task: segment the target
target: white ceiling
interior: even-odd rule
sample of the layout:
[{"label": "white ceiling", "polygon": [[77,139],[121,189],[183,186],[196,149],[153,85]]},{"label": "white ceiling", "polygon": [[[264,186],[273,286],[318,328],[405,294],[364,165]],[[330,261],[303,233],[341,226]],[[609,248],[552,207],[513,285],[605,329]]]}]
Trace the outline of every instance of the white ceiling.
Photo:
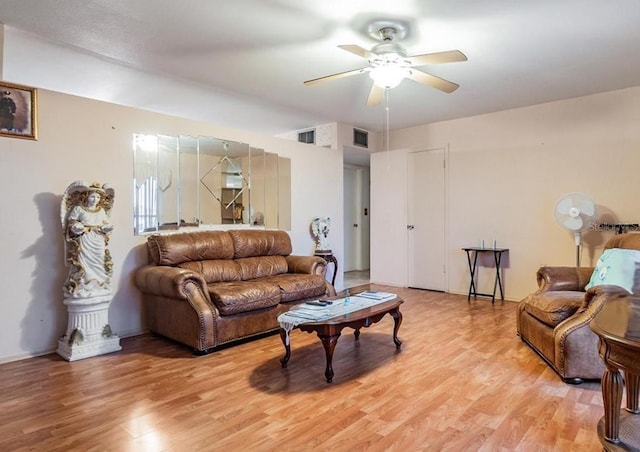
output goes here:
[{"label": "white ceiling", "polygon": [[[390,95],[392,129],[462,117],[640,85],[640,1],[636,0],[413,0],[237,0],[231,1],[181,0],[1,0],[0,21],[11,27],[98,57],[93,60],[114,63],[160,75],[177,84],[186,83],[209,99],[213,95],[225,99],[225,121],[234,126],[273,135],[328,122],[339,122],[374,131],[383,130],[384,106],[365,107],[371,81],[366,73],[313,86],[302,86],[305,80],[366,66],[367,61],[336,47],[340,44],[356,44],[368,49],[377,43],[366,31],[371,20],[396,19],[408,25],[408,35],[402,42],[410,55],[458,49],[467,54],[468,62],[426,66],[420,69],[461,84],[459,89],[450,95],[405,79]],[[219,122],[211,108],[174,112],[182,116]],[[136,92],[128,92],[127,105],[145,106],[148,99],[136,99]],[[104,99],[104,89],[95,81],[96,98],[118,102],[118,97]],[[91,69],[78,64],[77,72]],[[156,106],[158,110],[166,111],[167,106]]]}]

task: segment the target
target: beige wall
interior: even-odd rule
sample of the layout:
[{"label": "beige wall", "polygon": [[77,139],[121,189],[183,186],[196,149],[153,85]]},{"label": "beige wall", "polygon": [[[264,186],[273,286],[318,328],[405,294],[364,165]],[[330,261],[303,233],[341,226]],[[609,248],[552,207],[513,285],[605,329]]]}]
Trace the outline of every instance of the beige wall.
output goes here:
[{"label": "beige wall", "polygon": [[[70,183],[77,179],[110,183],[117,190],[112,218],[115,228],[110,244],[114,261],[113,300],[110,310],[110,323],[115,332],[122,336],[137,334],[145,329],[140,307],[140,295],[132,284],[132,272],[145,262],[144,238],[133,235],[132,175],[133,171],[132,138],[133,133],[177,135],[207,135],[245,142],[291,159],[292,187],[292,238],[294,253],[310,255],[315,247],[309,232],[309,223],[315,216],[328,216],[340,219],[332,229],[331,238],[338,250],[342,250],[342,154],[334,150],[325,150],[291,141],[135,109],[39,89],[38,96],[39,141],[0,137],[0,185],[2,217],[0,228],[2,259],[0,263],[0,285],[2,292],[0,303],[0,362],[55,350],[57,340],[66,330],[66,309],[62,302],[62,285],[66,276],[60,215],[61,195]],[[329,185],[318,179],[323,174],[334,174],[339,180]],[[343,283],[340,275],[336,285]]]},{"label": "beige wall", "polygon": [[[466,258],[460,247],[478,245],[483,239],[488,243],[496,238],[499,247],[508,247],[510,251],[505,263],[504,280],[507,299],[518,300],[536,288],[535,272],[540,265],[575,265],[575,247],[572,234],[555,223],[553,212],[556,201],[566,193],[577,191],[586,193],[594,199],[606,222],[640,223],[640,205],[637,200],[640,190],[640,87],[394,131],[391,135],[392,152],[372,156],[372,280],[401,285],[406,284],[406,155],[408,151],[446,147],[449,152],[447,193],[448,213],[448,284],[450,292],[467,293],[469,279]],[[592,265],[600,255],[603,243],[612,233],[592,232],[584,234],[585,246],[582,265]],[[492,281],[490,271],[482,269],[481,288],[485,292]]]}]

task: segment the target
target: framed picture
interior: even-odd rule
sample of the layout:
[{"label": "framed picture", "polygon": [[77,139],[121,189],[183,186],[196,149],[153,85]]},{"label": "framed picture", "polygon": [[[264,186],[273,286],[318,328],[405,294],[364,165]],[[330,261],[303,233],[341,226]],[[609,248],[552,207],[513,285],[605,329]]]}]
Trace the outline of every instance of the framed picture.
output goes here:
[{"label": "framed picture", "polygon": [[4,82],[0,80],[0,136],[37,140],[37,92],[35,88],[28,87]]}]

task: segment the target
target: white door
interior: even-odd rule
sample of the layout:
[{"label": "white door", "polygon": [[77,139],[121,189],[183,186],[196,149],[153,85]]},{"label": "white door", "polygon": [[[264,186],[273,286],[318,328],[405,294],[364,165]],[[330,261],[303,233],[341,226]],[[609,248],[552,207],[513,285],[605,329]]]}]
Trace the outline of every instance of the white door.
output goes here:
[{"label": "white door", "polygon": [[359,270],[360,241],[360,231],[361,229],[359,212],[360,208],[360,200],[359,179],[358,170],[353,168],[344,167],[344,212],[343,216],[344,220],[344,262],[342,270],[343,272]]},{"label": "white door", "polygon": [[445,188],[446,176],[445,159],[446,155],[444,149],[438,149],[411,153],[408,156],[408,222],[407,226],[408,262],[408,287],[440,291],[446,291],[446,265],[445,219],[446,197]]}]

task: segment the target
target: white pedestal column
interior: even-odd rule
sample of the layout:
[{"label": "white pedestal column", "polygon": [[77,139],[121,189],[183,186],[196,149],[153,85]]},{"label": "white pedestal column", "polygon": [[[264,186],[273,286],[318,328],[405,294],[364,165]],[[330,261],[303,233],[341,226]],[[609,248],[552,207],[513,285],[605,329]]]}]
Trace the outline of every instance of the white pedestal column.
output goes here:
[{"label": "white pedestal column", "polygon": [[68,298],[64,300],[68,310],[68,325],[65,335],[59,339],[57,353],[65,359],[71,361],[113,352],[121,350],[119,342],[120,338],[113,333],[108,322],[108,311],[111,295],[86,298]]}]

